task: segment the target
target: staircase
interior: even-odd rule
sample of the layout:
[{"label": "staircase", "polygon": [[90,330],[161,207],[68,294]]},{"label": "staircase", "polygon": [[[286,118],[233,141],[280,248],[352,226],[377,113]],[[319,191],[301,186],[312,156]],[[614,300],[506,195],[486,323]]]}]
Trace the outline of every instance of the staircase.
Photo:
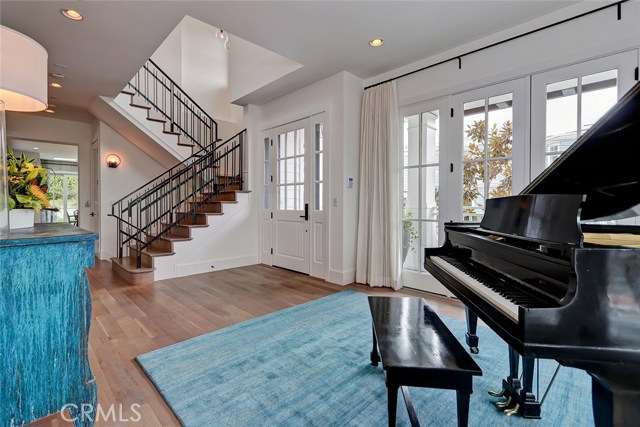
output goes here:
[{"label": "staircase", "polygon": [[237,204],[239,195],[248,191],[244,191],[243,157],[246,137],[246,129],[222,142],[218,137],[217,123],[171,80],[152,60],[148,61],[121,93],[131,97],[130,106],[146,111],[146,120],[163,124],[163,133],[177,137],[177,145],[190,148],[193,153],[187,158],[113,204],[110,216],[116,218],[118,257],[112,259],[112,270],[129,284],[153,284],[156,264],[161,258],[175,255],[177,243],[191,241],[194,237],[194,230],[208,227],[212,217],[223,215],[225,205]]}]

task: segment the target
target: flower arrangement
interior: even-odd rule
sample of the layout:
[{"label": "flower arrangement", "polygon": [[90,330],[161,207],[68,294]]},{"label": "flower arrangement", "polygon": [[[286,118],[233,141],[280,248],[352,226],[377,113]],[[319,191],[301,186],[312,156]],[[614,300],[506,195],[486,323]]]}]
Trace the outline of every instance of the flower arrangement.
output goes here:
[{"label": "flower arrangement", "polygon": [[7,159],[7,166],[9,189],[8,187],[9,197],[8,204],[10,210],[15,208],[32,209],[38,211],[45,207],[49,207],[49,200],[47,194],[47,169],[33,164],[34,160],[23,153],[18,159],[9,147]]}]

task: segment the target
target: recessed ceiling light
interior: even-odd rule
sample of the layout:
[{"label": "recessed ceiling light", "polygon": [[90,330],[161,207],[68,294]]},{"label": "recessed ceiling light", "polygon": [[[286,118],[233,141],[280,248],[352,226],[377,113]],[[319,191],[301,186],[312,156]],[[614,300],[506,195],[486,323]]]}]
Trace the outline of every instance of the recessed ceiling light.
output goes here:
[{"label": "recessed ceiling light", "polygon": [[51,82],[50,84],[49,82],[49,86],[56,88],[62,88],[62,85],[59,83],[55,82]]},{"label": "recessed ceiling light", "polygon": [[383,45],[384,44],[384,40],[380,38],[375,38],[369,41],[369,45],[373,47],[378,47]]},{"label": "recessed ceiling light", "polygon": [[39,147],[33,147],[34,150],[39,150]]},{"label": "recessed ceiling light", "polygon": [[55,100],[58,98],[54,96],[49,96],[49,99]]},{"label": "recessed ceiling light", "polygon": [[55,110],[51,108],[46,108],[48,109],[43,110],[48,113],[53,114],[55,113]]},{"label": "recessed ceiling light", "polygon": [[67,18],[75,21],[79,21],[83,20],[83,16],[78,12],[72,9],[64,9],[60,10],[61,14]]},{"label": "recessed ceiling light", "polygon": [[67,67],[68,66],[59,63],[55,63],[54,65],[61,68],[66,69]]},{"label": "recessed ceiling light", "polygon": [[51,75],[49,76],[59,79],[64,79],[65,77],[65,75],[58,73],[53,72],[48,74]]}]

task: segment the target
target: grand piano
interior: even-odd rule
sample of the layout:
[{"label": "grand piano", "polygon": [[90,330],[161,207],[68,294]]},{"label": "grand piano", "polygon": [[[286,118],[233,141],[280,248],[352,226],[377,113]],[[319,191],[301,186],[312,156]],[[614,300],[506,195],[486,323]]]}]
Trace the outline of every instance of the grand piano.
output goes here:
[{"label": "grand piano", "polygon": [[[637,207],[640,203],[640,82],[557,160],[518,195],[487,200],[482,223],[449,223],[445,225],[446,240],[441,248],[425,248],[425,268],[466,305],[467,319],[467,342],[472,352],[479,352],[479,338],[476,329],[478,316],[509,345],[509,373],[502,383],[502,391],[489,394],[505,397],[505,401],[498,403],[508,415],[517,414],[532,418],[540,418],[540,403],[532,390],[535,358],[555,359],[562,365],[583,369],[591,375],[594,418],[596,426],[621,426],[640,425],[640,226],[618,225],[620,219],[640,214]],[[522,377],[518,374],[522,358]]]}]

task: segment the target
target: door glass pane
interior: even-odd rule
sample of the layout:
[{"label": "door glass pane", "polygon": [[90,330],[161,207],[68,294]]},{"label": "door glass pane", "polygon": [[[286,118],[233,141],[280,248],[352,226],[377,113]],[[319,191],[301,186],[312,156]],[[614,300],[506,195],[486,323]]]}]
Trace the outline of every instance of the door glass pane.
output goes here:
[{"label": "door glass pane", "polygon": [[428,166],[422,168],[422,187],[423,191],[422,200],[422,210],[420,219],[438,220],[439,198],[439,166]]},{"label": "door glass pane", "polygon": [[295,131],[291,131],[287,133],[286,138],[286,152],[285,152],[287,157],[296,155],[295,154]]},{"label": "door glass pane", "polygon": [[485,178],[484,161],[469,162],[464,164],[463,173],[463,221],[479,221],[484,211],[485,195]]},{"label": "door glass pane", "polygon": [[323,151],[323,124],[318,122],[315,126],[316,132],[316,151]]},{"label": "door glass pane", "polygon": [[278,157],[282,158],[286,156],[286,141],[285,134],[280,134],[277,136],[278,144]]},{"label": "door glass pane", "polygon": [[582,106],[581,110],[582,116],[581,121],[583,134],[588,129],[616,103],[617,99],[617,69],[589,75],[582,77]]},{"label": "door glass pane", "polygon": [[419,254],[419,244],[420,222],[415,220],[407,220],[403,220],[402,235],[402,250],[403,268],[409,270],[420,271],[421,260]]},{"label": "door glass pane", "polygon": [[420,190],[419,189],[419,168],[411,168],[407,169],[404,169],[404,189],[403,217],[410,219],[418,219],[419,201]]},{"label": "door glass pane", "polygon": [[300,155],[304,154],[304,128],[303,128],[296,130],[296,146],[295,151],[296,155]]},{"label": "door glass pane", "polygon": [[577,126],[578,120],[578,105],[577,88],[578,80],[576,78],[549,84],[547,86],[546,121],[545,166],[548,166],[576,140],[578,132]]},{"label": "door glass pane", "polygon": [[419,150],[419,140],[420,136],[419,121],[420,115],[411,115],[413,116],[404,117],[403,124],[404,133],[403,160],[403,166],[412,166],[418,164],[420,159]]},{"label": "door glass pane", "polygon": [[489,186],[489,197],[491,198],[508,196],[512,195],[512,161],[508,159],[501,160],[489,161],[487,164],[488,168]]},{"label": "door glass pane", "polygon": [[317,184],[316,182],[315,195],[315,209],[319,211],[323,210],[323,199],[322,194],[323,188],[323,184],[322,182],[318,182]]},{"label": "door glass pane", "polygon": [[[440,246],[438,236],[438,221],[423,221],[421,229],[421,240],[422,248],[431,248]],[[424,253],[423,250],[419,252]]]},{"label": "door glass pane", "polygon": [[464,122],[463,127],[464,131],[464,144],[463,148],[464,160],[485,159],[485,143],[486,139],[485,118],[485,112],[486,100],[485,99],[464,103]]},{"label": "door glass pane", "polygon": [[488,133],[489,147],[488,158],[498,158],[511,157],[513,148],[512,135],[513,111],[512,104],[513,94],[509,93],[504,95],[489,98],[488,117],[489,128]]},{"label": "door glass pane", "polygon": [[439,110],[433,110],[435,111],[427,112],[422,114],[422,164],[437,164],[439,161]]}]

